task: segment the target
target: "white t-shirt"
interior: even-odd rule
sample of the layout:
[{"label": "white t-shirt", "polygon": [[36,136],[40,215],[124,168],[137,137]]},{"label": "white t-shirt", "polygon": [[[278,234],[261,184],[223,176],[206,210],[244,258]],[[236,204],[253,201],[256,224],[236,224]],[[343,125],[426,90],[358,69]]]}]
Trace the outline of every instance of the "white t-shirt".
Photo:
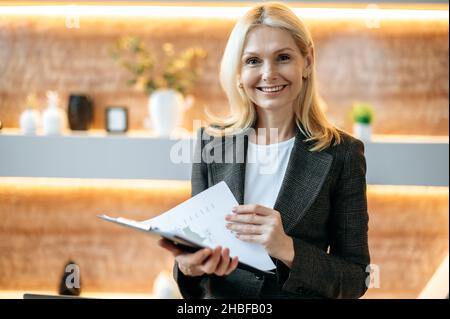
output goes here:
[{"label": "white t-shirt", "polygon": [[295,139],[295,136],[291,139],[277,143],[264,145],[260,144],[248,143],[247,156],[245,175],[244,204],[258,204],[266,207],[273,208],[276,200],[283,180]]}]

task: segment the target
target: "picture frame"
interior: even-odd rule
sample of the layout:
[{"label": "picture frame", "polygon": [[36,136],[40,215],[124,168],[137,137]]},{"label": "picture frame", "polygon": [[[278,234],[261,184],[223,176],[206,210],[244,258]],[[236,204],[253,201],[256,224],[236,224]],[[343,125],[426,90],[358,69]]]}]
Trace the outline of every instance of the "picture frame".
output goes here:
[{"label": "picture frame", "polygon": [[105,110],[105,127],[107,132],[112,133],[124,133],[128,131],[128,108],[121,106],[108,106]]}]

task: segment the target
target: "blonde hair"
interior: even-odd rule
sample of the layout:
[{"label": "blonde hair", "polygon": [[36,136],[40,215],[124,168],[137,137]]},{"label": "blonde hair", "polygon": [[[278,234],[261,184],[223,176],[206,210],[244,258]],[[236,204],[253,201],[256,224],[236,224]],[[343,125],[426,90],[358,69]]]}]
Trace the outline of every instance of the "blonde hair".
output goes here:
[{"label": "blonde hair", "polygon": [[[218,118],[208,113],[208,117],[216,124],[207,128],[207,133],[216,136],[231,135],[240,130],[252,127],[256,120],[256,111],[252,103],[243,90],[239,88],[238,77],[240,73],[242,52],[247,35],[253,28],[261,25],[278,28],[288,31],[292,36],[304,58],[314,48],[310,33],[303,23],[286,5],[279,3],[266,3],[252,7],[236,24],[231,33],[222,58],[220,72],[220,83],[227,96],[231,109],[231,116],[227,118]],[[302,89],[298,96],[293,110],[296,122],[303,134],[308,138],[304,141],[313,141],[312,151],[320,151],[332,145],[339,144],[341,140],[339,132],[327,119],[323,111],[325,106],[316,89],[316,77],[314,65],[312,65],[310,74],[303,82]]]}]

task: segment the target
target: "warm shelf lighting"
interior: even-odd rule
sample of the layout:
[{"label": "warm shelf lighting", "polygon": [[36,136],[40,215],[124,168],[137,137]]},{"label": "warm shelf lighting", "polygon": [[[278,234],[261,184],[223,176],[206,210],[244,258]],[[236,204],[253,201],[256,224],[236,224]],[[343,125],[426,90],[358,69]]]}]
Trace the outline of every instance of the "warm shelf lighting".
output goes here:
[{"label": "warm shelf lighting", "polygon": [[[114,5],[27,5],[17,6],[12,5],[8,6],[0,6],[0,16],[69,16],[92,17],[139,17],[178,18],[182,17],[187,18],[212,18],[235,19],[247,11],[249,7],[216,6],[212,7],[202,6],[142,6],[136,5],[132,6]],[[365,20],[369,19],[390,20],[448,20],[448,9],[395,9],[379,8],[370,5],[366,8],[292,8],[297,15],[307,20]]]}]

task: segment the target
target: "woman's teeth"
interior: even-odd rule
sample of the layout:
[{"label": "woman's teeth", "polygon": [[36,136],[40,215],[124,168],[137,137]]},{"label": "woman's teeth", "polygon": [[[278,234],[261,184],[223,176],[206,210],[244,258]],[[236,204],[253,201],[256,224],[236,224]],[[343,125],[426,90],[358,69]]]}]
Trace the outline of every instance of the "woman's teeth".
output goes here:
[{"label": "woman's teeth", "polygon": [[282,86],[268,87],[263,87],[257,88],[260,90],[264,92],[278,92],[282,90],[285,86],[286,85],[280,85]]}]

